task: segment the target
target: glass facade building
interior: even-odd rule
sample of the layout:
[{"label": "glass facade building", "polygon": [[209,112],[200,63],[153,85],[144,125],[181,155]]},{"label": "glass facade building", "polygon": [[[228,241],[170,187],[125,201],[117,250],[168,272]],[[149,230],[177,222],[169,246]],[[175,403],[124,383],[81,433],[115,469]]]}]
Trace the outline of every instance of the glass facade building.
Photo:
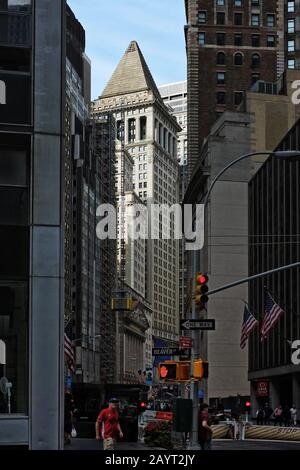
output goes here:
[{"label": "glass facade building", "polygon": [[[251,275],[296,262],[300,260],[300,183],[300,162],[296,160],[282,160],[269,157],[249,183],[249,274]],[[267,339],[261,343],[260,329],[256,328],[249,339],[249,377],[251,381],[253,400],[257,402],[258,407],[265,398],[260,398],[257,394],[257,385],[260,380],[268,379],[268,398],[274,407],[279,404],[290,406],[294,403],[300,406],[300,366],[292,363],[291,358],[292,350],[291,345],[293,341],[300,338],[300,293],[299,289],[300,271],[299,267],[282,271],[249,283],[249,295],[250,309],[261,325],[264,317],[264,303],[265,287],[274,299],[283,308],[284,313],[269,333]],[[300,122],[298,121],[283,139],[277,150],[298,150],[300,146]]]}]

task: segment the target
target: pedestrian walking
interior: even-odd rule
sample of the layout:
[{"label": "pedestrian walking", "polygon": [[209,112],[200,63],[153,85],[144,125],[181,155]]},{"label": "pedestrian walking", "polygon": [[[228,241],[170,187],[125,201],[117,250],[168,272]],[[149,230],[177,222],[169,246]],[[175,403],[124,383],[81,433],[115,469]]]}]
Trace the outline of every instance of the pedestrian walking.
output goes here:
[{"label": "pedestrian walking", "polygon": [[293,404],[291,409],[290,410],[291,418],[291,422],[293,426],[297,426],[297,410],[295,404]]},{"label": "pedestrian walking", "polygon": [[213,431],[210,425],[210,419],[208,411],[208,405],[204,403],[203,402],[200,406],[199,416],[198,421],[198,441],[202,450],[211,450],[211,446],[212,436]]},{"label": "pedestrian walking", "polygon": [[122,438],[123,436],[119,421],[118,405],[119,401],[115,398],[111,398],[109,401],[109,406],[100,412],[95,425],[96,433],[96,440],[103,439],[103,450],[114,450],[117,437]]},{"label": "pedestrian walking", "polygon": [[72,396],[70,390],[66,390],[65,393],[64,415],[64,437],[65,445],[70,445],[71,443],[71,439],[73,424],[73,418],[75,411],[75,403]]},{"label": "pedestrian walking", "polygon": [[270,425],[271,423],[271,417],[273,413],[273,409],[269,406],[269,403],[266,403],[264,407],[264,424],[266,425]]},{"label": "pedestrian walking", "polygon": [[283,419],[283,423],[285,427],[289,427],[290,426],[291,418],[291,413],[289,407],[286,405],[283,410],[283,415],[282,413]]},{"label": "pedestrian walking", "polygon": [[276,424],[278,423],[280,427],[281,426],[283,421],[283,410],[281,405],[279,405],[274,411],[274,426],[278,425]]},{"label": "pedestrian walking", "polygon": [[262,407],[258,409],[256,413],[257,425],[263,425],[264,423],[265,416],[264,411],[264,410]]}]

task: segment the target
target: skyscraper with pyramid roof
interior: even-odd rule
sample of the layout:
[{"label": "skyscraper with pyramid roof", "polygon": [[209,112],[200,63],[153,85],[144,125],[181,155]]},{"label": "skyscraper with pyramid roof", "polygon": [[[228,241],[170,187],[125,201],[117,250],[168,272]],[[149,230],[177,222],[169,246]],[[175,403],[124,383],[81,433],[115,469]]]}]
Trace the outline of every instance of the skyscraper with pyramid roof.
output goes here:
[{"label": "skyscraper with pyramid roof", "polygon": [[[109,111],[113,111],[116,121],[117,139],[124,139],[125,150],[130,153],[134,161],[133,183],[135,192],[145,204],[164,204],[170,207],[179,202],[179,174],[177,158],[177,133],[181,130],[179,125],[163,101],[141,51],[136,41],[132,41],[123,56],[106,86],[101,96],[93,103],[92,113],[95,118],[100,114]],[[178,240],[174,240],[174,222],[172,218],[170,239],[162,239],[162,226],[165,215],[159,214],[153,223],[159,235],[159,239],[147,240],[147,251],[145,267],[146,290],[146,297],[152,307],[153,313],[148,319],[152,327],[148,331],[145,352],[145,367],[152,367],[152,354],[151,349],[153,345],[174,345],[178,343],[179,325],[179,255]]]}]

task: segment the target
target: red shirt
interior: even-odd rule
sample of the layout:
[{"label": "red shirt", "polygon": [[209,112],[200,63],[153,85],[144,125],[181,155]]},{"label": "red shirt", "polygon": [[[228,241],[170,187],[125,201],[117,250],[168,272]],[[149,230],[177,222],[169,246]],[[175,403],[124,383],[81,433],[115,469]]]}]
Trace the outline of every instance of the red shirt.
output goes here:
[{"label": "red shirt", "polygon": [[104,425],[104,439],[111,438],[116,439],[119,435],[119,415],[117,411],[112,409],[113,408],[107,408],[103,410],[102,410],[99,415],[97,419],[97,420],[101,427],[103,423]]},{"label": "red shirt", "polygon": [[206,421],[209,426],[210,424],[209,419],[209,415],[207,410],[202,410],[204,411],[199,411],[198,431],[198,440],[201,441],[206,441],[210,439],[211,437],[211,432],[203,426],[203,421]]}]

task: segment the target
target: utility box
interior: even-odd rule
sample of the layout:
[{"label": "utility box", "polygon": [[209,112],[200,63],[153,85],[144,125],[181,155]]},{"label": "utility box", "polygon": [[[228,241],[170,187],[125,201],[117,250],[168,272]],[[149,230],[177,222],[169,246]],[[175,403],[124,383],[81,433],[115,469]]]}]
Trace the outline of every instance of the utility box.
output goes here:
[{"label": "utility box", "polygon": [[173,430],[176,432],[189,432],[192,430],[193,414],[193,400],[189,399],[177,398],[174,403],[173,412]]}]

